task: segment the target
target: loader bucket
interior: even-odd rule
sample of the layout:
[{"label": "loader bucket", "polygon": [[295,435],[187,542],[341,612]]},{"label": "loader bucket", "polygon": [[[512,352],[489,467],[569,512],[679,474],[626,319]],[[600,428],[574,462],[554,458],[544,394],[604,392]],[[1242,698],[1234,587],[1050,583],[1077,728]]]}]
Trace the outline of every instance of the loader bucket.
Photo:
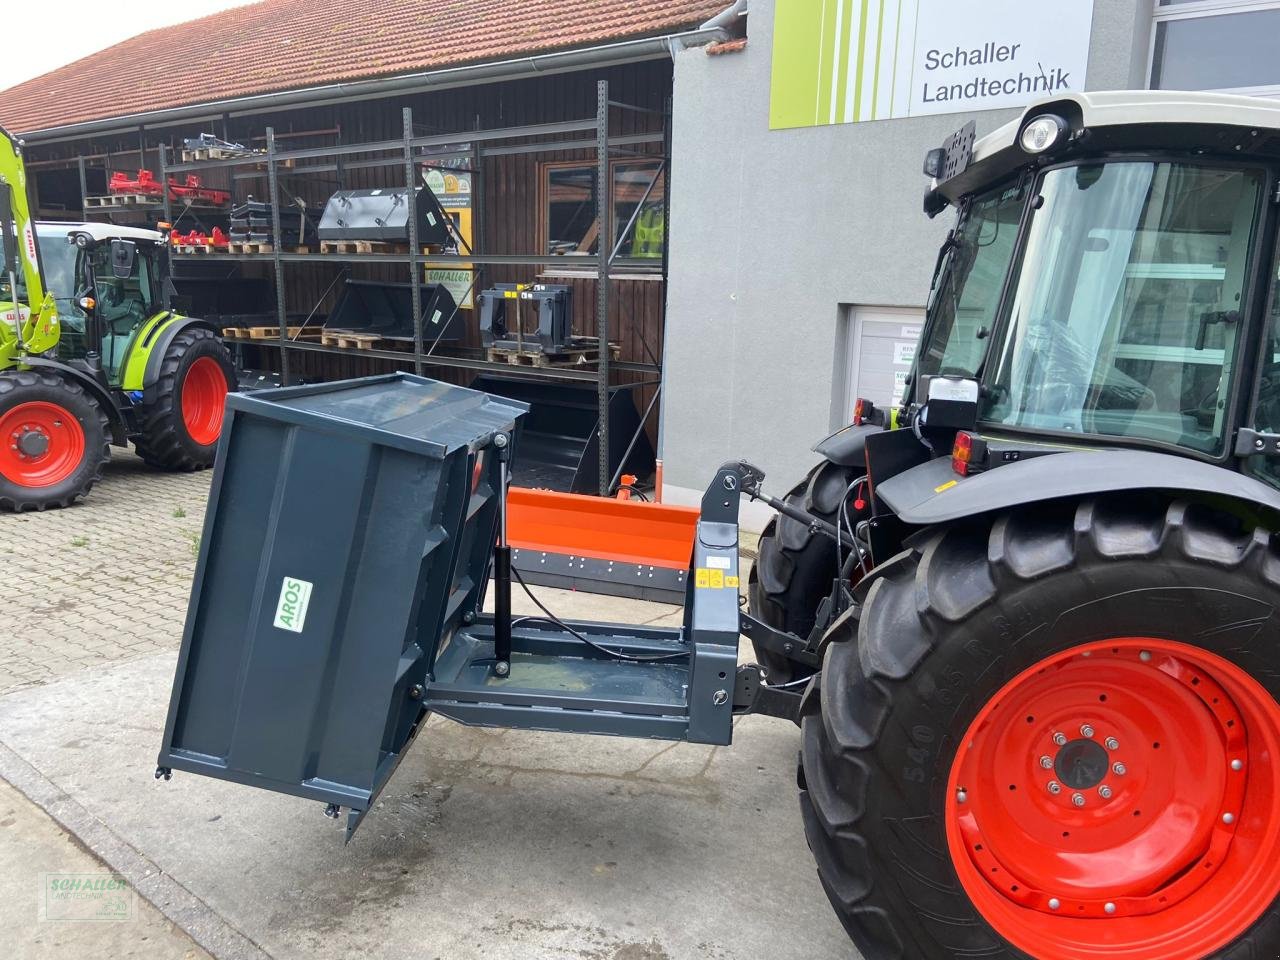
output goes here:
[{"label": "loader bucket", "polygon": [[421,694],[438,653],[479,607],[487,581],[496,530],[500,466],[491,441],[500,432],[516,441],[525,405],[405,374],[230,396],[159,763],[161,768],[191,771],[351,808],[350,832],[395,767],[424,715]]},{"label": "loader bucket", "polygon": [[513,564],[527,582],[677,604],[684,601],[687,568],[692,554],[699,513],[696,508],[603,498],[513,487],[509,494],[509,533]]}]

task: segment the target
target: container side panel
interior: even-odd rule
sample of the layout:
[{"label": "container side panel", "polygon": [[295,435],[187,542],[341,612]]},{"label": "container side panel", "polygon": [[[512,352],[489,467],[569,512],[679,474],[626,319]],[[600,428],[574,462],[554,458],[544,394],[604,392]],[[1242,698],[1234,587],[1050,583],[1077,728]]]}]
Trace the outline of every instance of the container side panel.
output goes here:
[{"label": "container side panel", "polygon": [[206,562],[199,609],[187,641],[188,657],[181,693],[181,708],[176,715],[172,747],[224,760],[229,755],[236,712],[230,708],[236,700],[247,638],[245,628],[248,612],[260,602],[259,558],[265,554],[273,503],[279,480],[272,477],[284,465],[280,454],[290,431],[282,425],[240,414],[229,437],[221,484],[222,498],[228,506],[217,512],[205,546]]}]

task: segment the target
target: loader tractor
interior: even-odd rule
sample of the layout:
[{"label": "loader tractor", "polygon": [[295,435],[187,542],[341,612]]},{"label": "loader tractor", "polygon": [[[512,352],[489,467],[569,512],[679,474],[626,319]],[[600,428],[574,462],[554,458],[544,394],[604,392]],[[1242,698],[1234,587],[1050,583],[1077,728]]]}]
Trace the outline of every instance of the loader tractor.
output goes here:
[{"label": "loader tractor", "polygon": [[160,231],[97,223],[34,223],[30,216],[20,142],[0,129],[0,235],[4,265],[0,275],[0,509],[17,511],[67,506],[89,493],[110,456],[109,446],[133,443],[140,456],[155,467],[192,471],[212,464],[221,428],[225,396],[237,383],[231,356],[212,324],[172,312],[167,237]]},{"label": "loader tractor", "polygon": [[[709,481],[693,541],[681,627],[563,622],[545,602],[540,617],[511,618],[505,498],[510,457],[518,458],[523,405],[406,375],[233,396],[156,777],[184,770],[317,800],[353,834],[430,713],[466,724],[729,744],[737,714],[793,718],[801,728],[800,811],[822,886],[864,960],[1260,960],[1280,955],[1280,103],[1222,95],[1115,91],[1054,98],[977,142],[970,126],[928,155],[926,213],[957,215],[938,256],[916,363],[901,405],[857,404],[852,425],[817,446],[824,462],[784,499],[765,493],[762,472],[745,461],[726,462]],[[743,495],[776,508],[749,582],[750,610],[739,610],[738,506]],[[750,638],[763,665],[738,662],[739,637]],[[480,606],[493,574],[493,614]]]}]

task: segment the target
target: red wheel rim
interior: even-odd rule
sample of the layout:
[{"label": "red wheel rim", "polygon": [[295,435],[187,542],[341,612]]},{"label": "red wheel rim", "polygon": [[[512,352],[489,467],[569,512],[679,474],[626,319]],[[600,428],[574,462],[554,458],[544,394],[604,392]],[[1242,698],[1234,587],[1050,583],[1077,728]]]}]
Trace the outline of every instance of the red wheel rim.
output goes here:
[{"label": "red wheel rim", "polygon": [[54,402],[34,401],[17,405],[0,415],[0,476],[22,487],[41,488],[56,485],[73,475],[83,461],[86,443],[83,428],[70,412]]},{"label": "red wheel rim", "polygon": [[1081,646],[1047,659],[1006,684],[974,720],[953,763],[946,808],[947,843],[962,886],[989,924],[1009,942],[1040,960],[1203,960],[1245,934],[1280,894],[1280,705],[1258,682],[1233,663],[1201,649],[1167,640],[1123,638]]},{"label": "red wheel rim", "polygon": [[200,357],[194,361],[188,369],[181,388],[181,407],[184,424],[188,434],[196,443],[205,446],[215,443],[220,436],[223,420],[225,398],[228,392],[227,382],[223,370],[216,360],[209,357]]}]

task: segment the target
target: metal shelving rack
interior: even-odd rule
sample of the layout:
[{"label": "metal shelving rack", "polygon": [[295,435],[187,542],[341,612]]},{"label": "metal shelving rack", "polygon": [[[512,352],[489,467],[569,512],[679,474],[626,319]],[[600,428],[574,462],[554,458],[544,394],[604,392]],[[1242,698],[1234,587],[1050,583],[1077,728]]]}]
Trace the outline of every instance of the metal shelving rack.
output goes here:
[{"label": "metal shelving rack", "polygon": [[[263,165],[273,212],[273,237],[281,237],[279,180],[282,172],[294,176],[403,165],[409,208],[410,237],[407,253],[300,253],[283,251],[276,242],[271,253],[233,253],[173,254],[174,260],[270,262],[274,272],[279,336],[275,339],[226,338],[230,342],[280,350],[282,382],[290,383],[290,353],[311,352],[411,362],[419,375],[428,367],[454,368],[527,378],[597,383],[600,493],[607,496],[614,482],[609,472],[609,397],[613,371],[648,375],[654,379],[628,386],[661,385],[661,364],[612,361],[609,351],[610,268],[623,267],[635,275],[667,276],[667,242],[663,242],[661,260],[626,258],[619,255],[631,223],[612,248],[605,240],[613,236],[611,156],[622,153],[661,161],[645,194],[646,198],[669,167],[669,113],[610,100],[608,81],[598,81],[595,116],[572,121],[459,132],[446,135],[414,136],[412,108],[402,110],[403,132],[401,139],[289,150],[278,150],[274,127],[266,128],[266,153],[228,159],[170,163],[165,144],[159,150],[159,180],[166,184],[170,173]],[[483,357],[435,353],[435,344],[424,352],[423,317],[420,287],[424,266],[472,267],[477,291],[483,266],[564,266],[565,255],[486,255],[478,249],[459,254],[422,254],[416,234],[417,167],[425,160],[440,159],[448,154],[421,155],[420,149],[447,147],[460,142],[470,143],[476,185],[481,184],[480,165],[486,157],[574,150],[595,150],[600,242],[596,256],[596,334],[601,345],[597,370],[519,366],[489,361]],[[289,339],[284,285],[287,263],[402,263],[408,268],[415,332],[412,352],[374,349],[357,350]],[[663,131],[611,136],[610,114],[613,109],[663,116]],[[263,177],[263,172],[232,171],[232,181]],[[170,219],[174,206],[166,190],[162,206],[166,221]],[[639,153],[631,148],[660,144],[663,154]],[[478,239],[483,237],[478,195],[474,202]],[[397,156],[347,161],[364,154],[395,152]],[[642,431],[653,406],[651,402],[639,427]],[[517,145],[501,141],[525,140]]]}]

